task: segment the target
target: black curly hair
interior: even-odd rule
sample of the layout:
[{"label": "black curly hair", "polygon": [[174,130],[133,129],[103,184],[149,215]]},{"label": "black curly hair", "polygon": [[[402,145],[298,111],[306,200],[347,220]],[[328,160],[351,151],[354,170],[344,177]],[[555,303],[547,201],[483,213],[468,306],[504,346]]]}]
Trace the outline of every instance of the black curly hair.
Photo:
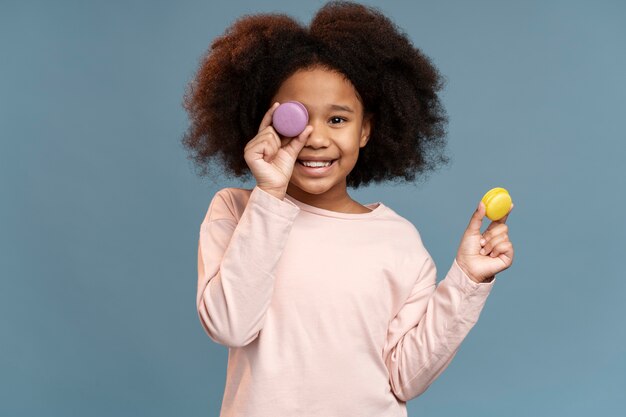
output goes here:
[{"label": "black curly hair", "polygon": [[206,55],[202,58],[195,78],[189,83],[183,102],[191,123],[182,140],[184,147],[192,152],[190,157],[200,168],[202,177],[210,172],[211,159],[221,162],[224,173],[249,179],[251,174],[242,154],[245,146],[257,133],[262,117],[271,105],[270,101],[284,80],[298,70],[320,67],[338,71],[352,83],[363,106],[365,115],[373,116],[369,143],[361,149],[355,166],[346,179],[347,186],[355,188],[374,182],[399,179],[414,181],[416,172],[425,174],[450,160],[444,155],[447,115],[436,93],[443,88],[445,81],[428,57],[412,45],[406,34],[376,8],[349,1],[330,1],[319,10],[307,28],[286,14],[256,14],[241,16],[219,37],[212,42]]}]

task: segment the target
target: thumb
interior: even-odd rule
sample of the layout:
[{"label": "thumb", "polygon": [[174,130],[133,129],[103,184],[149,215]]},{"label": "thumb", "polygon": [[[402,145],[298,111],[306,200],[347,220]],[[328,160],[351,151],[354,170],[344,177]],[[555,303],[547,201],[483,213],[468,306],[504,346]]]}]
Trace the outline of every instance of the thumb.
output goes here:
[{"label": "thumb", "polygon": [[304,146],[308,137],[314,128],[310,125],[307,125],[303,131],[296,137],[292,138],[289,142],[283,149],[295,160],[300,152]]},{"label": "thumb", "polygon": [[467,231],[471,231],[480,234],[480,228],[482,225],[483,219],[485,215],[486,211],[485,205],[481,200],[478,205],[477,209],[474,212],[467,227]]}]

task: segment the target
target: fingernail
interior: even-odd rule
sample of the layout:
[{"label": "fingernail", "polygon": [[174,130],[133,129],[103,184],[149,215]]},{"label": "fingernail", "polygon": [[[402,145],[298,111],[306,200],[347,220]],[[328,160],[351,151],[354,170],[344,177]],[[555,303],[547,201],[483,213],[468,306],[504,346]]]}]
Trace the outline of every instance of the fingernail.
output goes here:
[{"label": "fingernail", "polygon": [[480,244],[483,245],[484,245],[486,241],[484,238],[480,240]]},{"label": "fingernail", "polygon": [[482,255],[486,254],[485,253],[485,250],[483,249],[481,249],[479,253]]}]

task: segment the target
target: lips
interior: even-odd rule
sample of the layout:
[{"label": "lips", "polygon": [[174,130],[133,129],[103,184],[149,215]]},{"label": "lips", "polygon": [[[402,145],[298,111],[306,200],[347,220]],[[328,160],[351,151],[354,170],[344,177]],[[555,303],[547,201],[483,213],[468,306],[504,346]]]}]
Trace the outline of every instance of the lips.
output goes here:
[{"label": "lips", "polygon": [[333,169],[335,164],[336,160],[332,160],[331,164],[327,166],[319,167],[309,167],[302,164],[298,159],[298,169],[302,170],[302,172],[309,176],[317,177],[326,175],[326,173]]},{"label": "lips", "polygon": [[312,157],[305,157],[299,158],[296,160],[300,161],[304,161],[311,162],[313,161],[318,162],[325,162],[332,161],[336,160],[336,158],[328,157],[314,157],[310,156]]},{"label": "lips", "polygon": [[331,164],[335,161],[337,161],[334,159],[318,160],[302,159],[298,159],[297,162],[302,164],[304,162],[331,162]]}]

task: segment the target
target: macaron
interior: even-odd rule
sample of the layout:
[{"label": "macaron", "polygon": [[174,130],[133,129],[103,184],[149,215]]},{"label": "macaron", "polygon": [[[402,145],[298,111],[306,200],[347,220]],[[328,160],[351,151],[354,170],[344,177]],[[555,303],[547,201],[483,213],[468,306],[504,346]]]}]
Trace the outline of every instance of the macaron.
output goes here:
[{"label": "macaron", "polygon": [[286,101],[278,106],[274,111],[272,117],[272,125],[277,132],[286,137],[294,137],[299,135],[307,126],[309,118],[307,109],[303,104],[297,101]]},{"label": "macaron", "polygon": [[482,200],[486,207],[486,215],[490,220],[495,221],[500,219],[506,215],[510,210],[512,205],[512,201],[511,197],[506,189],[499,187],[495,187],[488,191],[482,198]]}]

